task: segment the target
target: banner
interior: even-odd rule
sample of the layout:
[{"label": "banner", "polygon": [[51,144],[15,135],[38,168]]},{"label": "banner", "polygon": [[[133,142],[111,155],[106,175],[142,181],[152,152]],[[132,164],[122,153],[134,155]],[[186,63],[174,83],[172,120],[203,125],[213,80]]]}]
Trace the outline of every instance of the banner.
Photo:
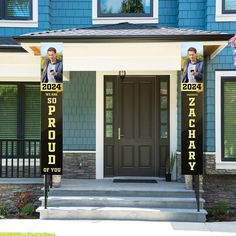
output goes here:
[{"label": "banner", "polygon": [[63,89],[63,60],[62,56],[63,44],[61,43],[42,43],[41,46],[41,174],[60,175],[62,174],[63,168],[62,163],[63,165],[63,135],[62,131],[63,121],[62,117],[63,115],[62,107]]},{"label": "banner", "polygon": [[183,175],[201,175],[203,172],[203,110],[203,91],[204,87],[203,80],[203,70],[204,66],[203,63],[203,48],[201,44],[184,44],[182,47],[182,66],[183,70],[182,74],[181,93],[182,107],[181,105],[182,113],[182,117],[181,122],[182,122],[181,153],[181,169]]}]

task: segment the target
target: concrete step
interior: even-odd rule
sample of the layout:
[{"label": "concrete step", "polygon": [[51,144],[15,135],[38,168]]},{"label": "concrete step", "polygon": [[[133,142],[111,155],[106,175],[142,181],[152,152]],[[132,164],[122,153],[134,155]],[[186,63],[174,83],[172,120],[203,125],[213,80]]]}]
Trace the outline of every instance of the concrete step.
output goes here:
[{"label": "concrete step", "polygon": [[124,207],[49,207],[45,210],[43,207],[39,207],[36,212],[40,212],[40,219],[49,220],[63,220],[67,219],[74,220],[136,220],[159,221],[171,221],[194,222],[205,222],[207,213],[205,210],[201,210],[198,212],[194,209],[184,209],[162,208],[146,208]]},{"label": "concrete step", "polygon": [[122,191],[118,189],[106,190],[78,189],[77,189],[54,188],[50,190],[50,196],[108,196],[127,197],[131,196],[130,197],[134,196],[141,197],[167,197],[188,198],[194,198],[195,194],[193,190],[177,189],[157,189],[151,190],[139,189],[141,190],[123,189]]},{"label": "concrete step", "polygon": [[[53,207],[80,207],[84,206],[91,207],[127,207],[158,208],[175,208],[182,209],[180,208],[191,209],[196,209],[196,198],[181,198],[173,197],[175,198],[167,197],[125,197],[103,196],[48,196],[48,206]],[[204,200],[200,198],[200,208],[203,208]],[[41,197],[42,205],[44,205],[44,197]]]}]

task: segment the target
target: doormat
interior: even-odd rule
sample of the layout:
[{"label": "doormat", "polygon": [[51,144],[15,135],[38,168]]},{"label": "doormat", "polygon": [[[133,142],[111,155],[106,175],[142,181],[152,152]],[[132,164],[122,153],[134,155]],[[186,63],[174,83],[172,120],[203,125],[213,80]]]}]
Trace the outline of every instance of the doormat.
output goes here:
[{"label": "doormat", "polygon": [[157,180],[153,179],[113,179],[113,183],[158,183]]}]

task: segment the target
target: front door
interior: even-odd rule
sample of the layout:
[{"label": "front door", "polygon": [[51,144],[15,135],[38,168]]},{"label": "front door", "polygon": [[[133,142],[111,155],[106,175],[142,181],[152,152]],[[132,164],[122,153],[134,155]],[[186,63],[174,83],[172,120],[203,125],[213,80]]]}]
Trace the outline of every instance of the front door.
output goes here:
[{"label": "front door", "polygon": [[104,167],[105,171],[105,176],[163,176],[165,171],[165,161],[169,151],[169,137],[168,133],[169,123],[169,81],[168,76],[128,76],[123,79],[116,76],[105,76],[104,93],[105,91],[104,102],[105,106],[104,113],[104,133],[105,139],[104,151],[105,163]]}]

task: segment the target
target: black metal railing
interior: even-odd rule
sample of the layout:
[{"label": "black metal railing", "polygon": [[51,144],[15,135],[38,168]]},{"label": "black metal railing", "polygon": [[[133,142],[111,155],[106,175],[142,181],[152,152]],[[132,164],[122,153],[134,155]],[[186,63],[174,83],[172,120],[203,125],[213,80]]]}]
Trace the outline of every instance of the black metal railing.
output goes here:
[{"label": "black metal railing", "polygon": [[197,206],[197,210],[199,213],[200,209],[200,186],[199,175],[192,175],[192,183],[193,189],[195,192]]},{"label": "black metal railing", "polygon": [[50,189],[51,187],[52,189],[52,175],[49,175],[45,174],[44,177],[44,208],[47,209],[48,196]]},{"label": "black metal railing", "polygon": [[41,176],[40,169],[40,140],[24,139],[0,139],[0,178],[28,178],[39,177]]}]

